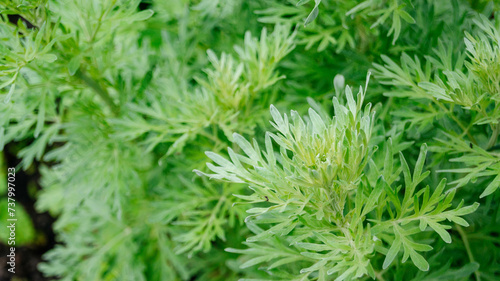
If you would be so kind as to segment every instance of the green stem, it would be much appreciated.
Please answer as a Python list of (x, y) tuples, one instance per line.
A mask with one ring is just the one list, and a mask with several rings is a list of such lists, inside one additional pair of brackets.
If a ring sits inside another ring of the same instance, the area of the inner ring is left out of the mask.
[(449, 114), (449, 115), (459, 126), (468, 136), (471, 141), (474, 145), (477, 145), (477, 141), (475, 139), (468, 130), (453, 113), (451, 109), (446, 108), (443, 104), (435, 99), (432, 99), (434, 103), (440, 107), (443, 110)]
[(115, 115), (117, 115), (119, 111), (119, 109), (116, 105), (107, 91), (103, 88), (95, 81), (83, 73), (82, 71), (78, 70), (75, 74), (76, 78), (77, 77), (96, 92), (103, 100), (109, 107)]
[(489, 141), (487, 146), (487, 150), (488, 150), (493, 147), (496, 143), (498, 139), (498, 137), (500, 133), (500, 123), (497, 123), (493, 130), (493, 133)]
[(475, 234), (467, 236), (469, 239), (480, 240), (489, 241), (493, 242), (500, 243), (500, 238), (499, 238), (478, 234), (474, 235)]
[(379, 272), (375, 272), (375, 276), (377, 280), (381, 281), (385, 281), (384, 277), (383, 279), (383, 275), (385, 272), (385, 270)]
[[(456, 227), (458, 232), (460, 235), (463, 242), (468, 256), (471, 263), (476, 261), (475, 260), (474, 257), (470, 248), (469, 242), (467, 236), (465, 232), (460, 225), (456, 224), (455, 225)], [(475, 278), (476, 276), (476, 281), (481, 281), (480, 274), (477, 270), (474, 272)]]
[(385, 105), (383, 110), (379, 117), (381, 120), (385, 120), (385, 116), (386, 116), (393, 101), (393, 97), (389, 97), (389, 98), (386, 103), (386, 105)]

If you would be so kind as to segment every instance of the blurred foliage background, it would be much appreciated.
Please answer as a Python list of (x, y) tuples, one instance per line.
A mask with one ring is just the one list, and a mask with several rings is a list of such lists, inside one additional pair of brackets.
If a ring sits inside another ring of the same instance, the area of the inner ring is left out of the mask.
[[(383, 165), (389, 137), (397, 168), (403, 167), (397, 154), (401, 150), (412, 168), (416, 165), (422, 144), (430, 146), (425, 167), (432, 172), (422, 183), (435, 189), (444, 177), (448, 179), (445, 193), (456, 192), (452, 205), (481, 203), (479, 209), (466, 217), (469, 227), (453, 224), (445, 230), (454, 242), (446, 244), (435, 232), (417, 231), (418, 240), (435, 248), (423, 254), (431, 269), (424, 271), (397, 257), (388, 269), (382, 266), (390, 245), (382, 245), (370, 257), (377, 280), (500, 280), (499, 204), (500, 166), (499, 140), (500, 126), (500, 26), (498, 1), (474, 0), (433, 1), (429, 0), (256, 0), (252, 1), (188, 0), (0, 0), (0, 150), (0, 222), (6, 223), (6, 167), (17, 167), (17, 246), (20, 250), (18, 280), (240, 280), (322, 280), (323, 273), (304, 274), (300, 269), (315, 264), (301, 256), (301, 251), (278, 237), (269, 237), (264, 248), (242, 244), (259, 229), (245, 221), (249, 207), (239, 195), (253, 195), (247, 184), (213, 180), (195, 175), (193, 169), (208, 173), (206, 151), (227, 155), (227, 147), (240, 152), (232, 133), (255, 139), (263, 148), (265, 131), (277, 131), (269, 124), (271, 103), (283, 112), (293, 109), (303, 116), (311, 106), (324, 116), (333, 116), (332, 97), (346, 102), (344, 86), (364, 87), (369, 72), (373, 73), (364, 97), (376, 110), (371, 146), (379, 146), (382, 154), (375, 154), (363, 173), (374, 178)], [(272, 253), (280, 251), (300, 256), (273, 264)], [(9, 279), (4, 262), (0, 277)], [(325, 280), (341, 280), (336, 272)], [(402, 176), (394, 179), (396, 185), (405, 181)], [(249, 247), (250, 251), (225, 251)], [(7, 233), (2, 230), (0, 240), (5, 241)]]

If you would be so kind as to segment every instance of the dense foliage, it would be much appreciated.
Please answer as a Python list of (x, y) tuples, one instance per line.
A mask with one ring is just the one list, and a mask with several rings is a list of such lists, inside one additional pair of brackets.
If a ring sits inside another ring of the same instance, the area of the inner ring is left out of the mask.
[[(41, 190), (34, 192), (39, 212), (48, 211), (58, 219), (54, 227), (59, 245), (46, 253), (39, 268), (46, 276), (69, 280), (418, 280), (500, 280), (500, 19), (500, 6), (495, 1), (477, 0), (313, 0), (227, 0), (0, 0), (0, 150), (10, 145), (20, 160), (19, 169), (39, 169)], [(23, 210), (19, 244), (31, 244), (41, 240)], [(5, 206), (5, 161), (0, 156), (0, 206)], [(7, 220), (2, 207), (2, 225)]]

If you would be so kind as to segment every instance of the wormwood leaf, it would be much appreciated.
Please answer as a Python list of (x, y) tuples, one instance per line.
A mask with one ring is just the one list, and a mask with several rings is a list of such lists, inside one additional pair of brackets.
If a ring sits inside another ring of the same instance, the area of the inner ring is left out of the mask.
[(321, 134), (325, 129), (326, 131), (326, 126), (324, 122), (317, 112), (310, 108), (308, 112), (311, 119), (314, 130), (317, 134)]
[(130, 17), (128, 17), (128, 20), (132, 22), (137, 21), (144, 21), (148, 19), (153, 16), (154, 12), (153, 10), (149, 9), (150, 10), (145, 10), (135, 13)]
[[(310, 13), (306, 19), (304, 23), (304, 26), (306, 26), (310, 23), (315, 20), (319, 13), (319, 6), (322, 0), (313, 0), (315, 1), (315, 5), (313, 9)], [(300, 0), (297, 4), (297, 6), (300, 5), (305, 4), (305, 2), (301, 1)]]
[(363, 211), (361, 215), (362, 216), (364, 216), (371, 212), (376, 206), (378, 202), (379, 198), (384, 190), (384, 181), (382, 177), (380, 177), (375, 187), (371, 192), (370, 195), (366, 201), (368, 202), (363, 206)]
[(383, 265), (383, 269), (384, 269), (388, 268), (390, 264), (391, 264), (398, 254), (402, 246), (402, 243), (399, 235), (396, 235), (396, 239), (393, 242), (386, 255)]
[(427, 153), (427, 144), (423, 144), (421, 148), (420, 153), (415, 166), (413, 176), (413, 184), (416, 185), (418, 184), (427, 177), (430, 172), (428, 170), (426, 173), (422, 174), (423, 169), (425, 160)]
[(500, 175), (497, 175), (494, 180), (489, 184), (480, 196), (480, 198), (486, 197), (487, 196), (495, 192), (500, 186)]
[(446, 228), (452, 228), (448, 226), (446, 227), (434, 222), (435, 221), (430, 220), (425, 222), (434, 230), (434, 231), (438, 233), (443, 240), (444, 241), (447, 243), (451, 243), (451, 238), (450, 234), (446, 231)]
[[(6, 96), (5, 95), (4, 103), (6, 103), (10, 102), (11, 99), (14, 93), (16, 86), (16, 84), (12, 84), (14, 85), (11, 85), (9, 90)], [(15, 81), (15, 78), (14, 79)]]
[(421, 270), (424, 271), (428, 271), (429, 269), (429, 265), (427, 261), (423, 258), (423, 256), (414, 251), (411, 251), (410, 254), (411, 259), (414, 264)]
[(256, 162), (259, 161), (260, 157), (260, 153), (257, 152), (247, 140), (240, 135), (235, 133), (233, 136), (234, 140), (239, 146), (246, 154), (246, 155), (250, 157), (250, 159)]

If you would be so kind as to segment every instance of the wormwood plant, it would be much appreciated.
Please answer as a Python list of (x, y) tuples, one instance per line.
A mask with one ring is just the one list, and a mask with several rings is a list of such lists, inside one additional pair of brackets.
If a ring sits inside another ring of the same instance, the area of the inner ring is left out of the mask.
[[(478, 30), (477, 36), (467, 33), (464, 39), (465, 50), (453, 55), (452, 49), (442, 44), (435, 50), (436, 58), (428, 56), (425, 68), (418, 57), (412, 58), (406, 54), (402, 54), (401, 67), (388, 57), (383, 57), (386, 66), (375, 64), (376, 74), (381, 78), (381, 82), (390, 85), (397, 85), (411, 90), (388, 94), (394, 97), (407, 97), (426, 102), (418, 104), (419, 110), (412, 112), (398, 112), (397, 114), (413, 125), (420, 124), (420, 129), (424, 130), (424, 126), (432, 123), (436, 116), (446, 115), (453, 125), (446, 128), (444, 133), (438, 140), (441, 144), (433, 149), (442, 153), (462, 156), (450, 159), (453, 162), (460, 162), (464, 165), (460, 168), (444, 169), (440, 172), (465, 173), (466, 175), (452, 182), (458, 188), (466, 185), (470, 181), (482, 177), (488, 177), (488, 184), (479, 197), (485, 197), (496, 191), (500, 185), (500, 170), (497, 140), (500, 133), (500, 34), (498, 21), (494, 26), (485, 16), (472, 21)], [(457, 61), (452, 61), (452, 57), (458, 57)], [(463, 110), (456, 112), (457, 107)]]
[[(423, 280), (496, 280), (500, 279), (499, 136), (500, 33), (498, 4), (493, 1), (452, 0), (283, 1), (157, 0), (0, 0), (0, 148), (7, 157), (0, 157), (0, 181), (5, 177), (5, 159), (19, 158), (18, 168), (36, 176), (27, 196), (36, 198), (36, 210), (54, 215), (57, 246), (45, 253), (38, 269), (49, 278), (64, 280)], [(48, 241), (29, 220), (19, 204), (19, 245), (32, 249)], [(346, 85), (364, 84), (357, 92)], [(0, 182), (1, 207), (6, 199)], [(284, 115), (277, 108), (296, 109)], [(371, 70), (375, 79), (365, 77)]]
[[(347, 45), (354, 49), (357, 44), (366, 45), (367, 41), (373, 40), (380, 33), (379, 29), (386, 21), (391, 28), (384, 35), (393, 37), (392, 43), (394, 44), (400, 35), (403, 24), (412, 24), (416, 21), (406, 10), (412, 5), (410, 1), (342, 1), (302, 0), (300, 1), (290, 1), (286, 4), (272, 3), (269, 7), (256, 12), (260, 15), (259, 21), (267, 23), (290, 22), (302, 22), (305, 27), (300, 34), (300, 43), (305, 44), (307, 49), (314, 47), (319, 51), (323, 51), (329, 46), (335, 46), (337, 52), (341, 52)], [(314, 2), (314, 5), (307, 5), (308, 2)], [(313, 24), (313, 28), (306, 27)], [(308, 6), (312, 6), (312, 10)]]
[[(313, 109), (309, 109), (309, 117), (305, 121), (295, 111), (291, 111), (290, 122), (287, 115), (282, 116), (275, 107), (270, 106), (277, 134), (267, 132), (265, 139), (265, 151), (261, 151), (256, 140), (252, 144), (236, 133), (233, 138), (245, 155), (237, 154), (229, 147), (228, 152), (230, 161), (210, 151), (206, 154), (219, 166), (207, 165), (216, 174), (207, 174), (213, 178), (249, 184), (253, 193), (249, 195), (235, 195), (251, 203), (265, 203), (258, 207), (248, 209), (249, 216), (244, 220), (255, 235), (246, 239), (248, 248), (242, 250), (230, 248), (226, 251), (244, 254), (250, 257), (241, 267), (248, 267), (263, 263), (269, 271), (287, 265), (290, 272), (290, 280), (327, 279), (327, 275), (334, 275), (336, 280), (349, 280), (367, 275), (375, 279), (376, 271), (371, 260), (376, 255), (386, 255), (381, 269), (389, 267), (401, 250), (403, 254), (402, 263), (409, 259), (422, 271), (429, 271), (429, 265), (419, 252), (431, 251), (432, 247), (418, 239), (416, 234), (429, 228), (435, 231), (447, 243), (452, 243), (445, 220), (464, 226), (470, 225), (461, 217), (473, 212), (479, 207), (477, 203), (464, 207), (462, 202), (454, 208), (450, 208), (455, 192), (444, 193), (445, 179), (432, 191), (430, 187), (416, 188), (430, 173), (423, 171), (427, 149), (423, 144), (412, 174), (403, 154), (399, 154), (401, 167), (394, 169), (392, 143), (387, 144), (384, 161), (371, 167), (382, 174), (377, 180), (371, 180), (363, 173), (375, 150), (370, 143), (375, 117), (370, 104), (362, 108), (365, 92), (361, 87), (356, 102), (348, 85), (345, 90), (347, 106), (340, 105), (337, 97), (333, 98), (335, 114), (334, 118), (322, 117)], [(397, 180), (402, 171), (404, 182), (398, 185)], [(279, 147), (279, 154), (273, 150), (273, 140)], [(403, 200), (398, 197), (398, 192), (403, 192)], [(288, 271), (282, 270), (277, 275), (283, 275)], [(292, 269), (301, 268), (299, 273)]]

